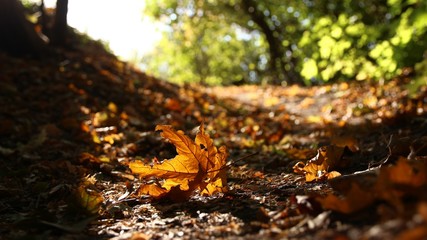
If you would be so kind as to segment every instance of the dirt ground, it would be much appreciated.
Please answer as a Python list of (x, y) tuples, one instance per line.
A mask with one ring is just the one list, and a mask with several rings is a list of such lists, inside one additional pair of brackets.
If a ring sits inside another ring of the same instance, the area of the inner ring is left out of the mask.
[[(147, 75), (118, 60), (95, 43), (76, 46), (75, 50), (59, 50), (44, 59), (19, 59), (0, 54), (0, 233), (1, 239), (272, 239), (427, 239), (427, 233), (427, 97), (425, 88), (410, 96), (405, 86), (412, 76), (401, 76), (384, 84), (364, 82), (338, 83), (314, 87), (286, 86), (248, 86), (206, 87), (195, 85), (177, 86)], [(159, 124), (171, 125), (193, 138), (201, 122), (215, 144), (228, 147), (227, 190), (210, 196), (200, 196), (196, 191), (187, 199), (177, 202), (166, 197), (157, 199), (139, 193), (138, 189), (154, 180), (142, 179), (129, 169), (129, 162), (170, 159), (177, 154), (175, 147), (165, 141), (154, 129)], [(320, 158), (330, 159), (320, 163)]]

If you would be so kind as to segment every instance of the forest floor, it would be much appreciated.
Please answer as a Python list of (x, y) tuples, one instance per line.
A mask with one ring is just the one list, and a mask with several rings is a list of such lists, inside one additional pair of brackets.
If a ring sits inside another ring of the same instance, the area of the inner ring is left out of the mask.
[[(156, 79), (136, 70), (107, 53), (97, 43), (89, 42), (69, 50), (57, 50), (48, 57), (41, 59), (21, 59), (0, 55), (0, 239), (318, 239), (427, 239), (427, 96), (425, 88), (410, 96), (405, 87), (411, 76), (402, 76), (382, 84), (363, 82), (339, 83), (313, 87), (242, 86), (208, 87), (194, 85), (178, 86)], [(177, 155), (175, 148), (154, 131), (157, 124), (167, 124), (193, 138), (201, 122), (216, 145), (226, 145), (229, 154), (226, 168), (228, 190), (209, 196), (201, 196), (196, 192), (187, 199), (177, 202), (168, 198), (154, 199), (137, 190), (148, 181), (131, 172), (129, 164), (137, 160), (168, 159)]]

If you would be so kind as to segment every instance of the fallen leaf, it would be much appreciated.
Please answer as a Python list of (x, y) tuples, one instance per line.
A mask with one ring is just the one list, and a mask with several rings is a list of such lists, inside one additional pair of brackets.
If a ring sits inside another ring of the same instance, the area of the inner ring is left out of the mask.
[(82, 163), (88, 161), (86, 162), (101, 163), (101, 160), (93, 155), (89, 153), (85, 152), (81, 154), (79, 158), (79, 161)]
[(315, 103), (315, 100), (313, 98), (307, 97), (302, 101), (301, 101), (298, 107), (305, 109), (306, 109)]
[(420, 161), (414, 161), (411, 165), (407, 158), (400, 157), (395, 166), (385, 169), (381, 172), (388, 175), (389, 181), (395, 184), (410, 186), (415, 187), (420, 187), (427, 183), (426, 166), (427, 165)]
[(420, 225), (422, 226), (417, 226), (417, 227), (402, 231), (402, 232), (398, 234), (396, 238), (397, 240), (416, 239), (425, 239), (425, 238), (427, 235), (427, 227), (424, 225)]
[(293, 168), (294, 172), (298, 174), (305, 175), (306, 179), (306, 182), (321, 181), (334, 178), (341, 175), (338, 171), (329, 171), (338, 167), (343, 164), (340, 162), (344, 149), (345, 148), (332, 145), (331, 146), (323, 147), (319, 148), (316, 156), (311, 159), (305, 164), (302, 162), (298, 162)]
[[(340, 197), (333, 194), (330, 194), (325, 197), (321, 197), (315, 198), (324, 208), (348, 214), (361, 210), (371, 205), (376, 201), (386, 202), (394, 207), (398, 213), (404, 213), (405, 209), (403, 202), (405, 198), (410, 196), (419, 199), (426, 199), (425, 189), (427, 184), (427, 179), (426, 175), (427, 169), (427, 163), (422, 161), (410, 161), (402, 156), (394, 166), (385, 166), (379, 169), (379, 173), (374, 175), (376, 178), (374, 184), (369, 184), (361, 185), (354, 180), (349, 183), (343, 182), (350, 185), (349, 189), (339, 189), (344, 196)], [(334, 185), (339, 185), (339, 181), (345, 181), (345, 178), (337, 179)], [(366, 174), (355, 179), (366, 177)]]
[(320, 197), (315, 199), (322, 205), (323, 208), (336, 211), (347, 214), (355, 212), (364, 208), (368, 206), (374, 202), (375, 198), (373, 194), (363, 189), (357, 184), (353, 183), (349, 191), (345, 197), (340, 197), (333, 194), (330, 194), (323, 198)]
[(97, 213), (100, 208), (102, 203), (103, 203), (103, 196), (99, 193), (86, 187), (86, 186), (83, 185), (78, 187), (76, 191), (77, 199), (80, 205), (89, 213), (93, 214)]
[(153, 184), (149, 184), (147, 185), (143, 185), (138, 189), (138, 193), (141, 195), (148, 195), (160, 198), (161, 197), (162, 197), (169, 192), (165, 189), (157, 185)]
[(166, 109), (173, 111), (182, 111), (182, 108), (180, 103), (179, 100), (175, 99), (167, 98), (165, 101), (164, 105)]
[(175, 131), (171, 126), (165, 125), (159, 125), (155, 128), (162, 131), (161, 136), (169, 140), (176, 148), (178, 155), (172, 159), (166, 160), (160, 163), (154, 163), (152, 166), (139, 161), (128, 164), (131, 170), (142, 178), (156, 177), (164, 180), (160, 186), (153, 184), (142, 186), (139, 190), (139, 194), (145, 194), (157, 198), (162, 197), (169, 193), (176, 199), (186, 198), (192, 193), (197, 190), (202, 195), (211, 195), (218, 192), (224, 192), (227, 190), (226, 181), (226, 167), (225, 169), (227, 155), (226, 148), (223, 146), (218, 149), (214, 146), (213, 141), (205, 131), (202, 123), (199, 129), (194, 142), (181, 131)]
[(360, 150), (360, 148), (356, 138), (352, 136), (348, 135), (343, 135), (345, 136), (333, 136), (331, 140), (331, 143), (339, 147), (348, 147), (352, 152), (356, 152)]
[(426, 162), (418, 161), (410, 161), (404, 157), (400, 157), (395, 166), (385, 167), (381, 168), (376, 184), (372, 191), (376, 193), (381, 200), (385, 200), (395, 207), (400, 212), (404, 211), (402, 200), (405, 196), (414, 196), (420, 198), (426, 197), (424, 190), (427, 184), (427, 178), (426, 174), (427, 170), (427, 166)]

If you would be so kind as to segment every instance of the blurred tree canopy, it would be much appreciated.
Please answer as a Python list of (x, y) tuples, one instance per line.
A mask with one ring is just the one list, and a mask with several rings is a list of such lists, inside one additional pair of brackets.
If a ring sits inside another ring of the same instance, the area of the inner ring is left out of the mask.
[(199, 82), (209, 84), (261, 83), (286, 84), (300, 83), (305, 84), (319, 83), (327, 81), (355, 79), (361, 80), (372, 79), (377, 80), (389, 78), (400, 73), (403, 67), (414, 67), (416, 63), (421, 62), (427, 46), (427, 6), (426, 0), (331, 0), (325, 1), (305, 0), (299, 1), (281, 0), (147, 0), (146, 14), (165, 24), (164, 36), (153, 54), (144, 60), (148, 72), (178, 83), (189, 82)]

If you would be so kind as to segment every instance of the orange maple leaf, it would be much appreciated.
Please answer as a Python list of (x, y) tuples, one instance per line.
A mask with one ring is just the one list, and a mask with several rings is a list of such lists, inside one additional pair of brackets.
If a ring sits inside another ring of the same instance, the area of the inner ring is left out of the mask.
[(139, 190), (139, 194), (145, 194), (157, 198), (170, 194), (171, 198), (178, 199), (186, 198), (196, 190), (202, 195), (211, 195), (218, 192), (224, 192), (227, 190), (226, 181), (226, 160), (227, 156), (226, 147), (223, 146), (218, 149), (214, 146), (212, 139), (204, 131), (203, 123), (201, 124), (194, 142), (181, 131), (175, 131), (170, 125), (160, 125), (156, 126), (156, 130), (161, 130), (161, 136), (169, 140), (176, 148), (178, 155), (172, 159), (166, 160), (161, 163), (156, 163), (152, 166), (139, 161), (128, 164), (133, 173), (139, 174), (141, 178), (154, 177), (164, 179), (164, 182), (160, 185), (151, 184), (142, 186)]

